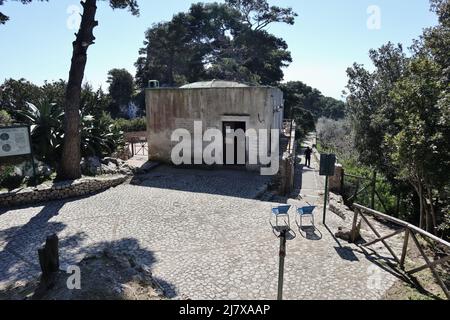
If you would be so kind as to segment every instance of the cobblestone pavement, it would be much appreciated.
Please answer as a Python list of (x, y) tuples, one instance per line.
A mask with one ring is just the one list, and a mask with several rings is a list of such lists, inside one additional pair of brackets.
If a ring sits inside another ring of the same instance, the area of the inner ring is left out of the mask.
[[(170, 297), (188, 297), (192, 299), (275, 299), (277, 294), (278, 256), (279, 240), (273, 235), (269, 222), (271, 207), (276, 204), (255, 200), (268, 178), (241, 171), (201, 171), (161, 167), (136, 182), (140, 185), (124, 185), (90, 197), (68, 201), (55, 201), (42, 206), (16, 209), (0, 213), (0, 288), (12, 282), (29, 279), (39, 274), (37, 251), (48, 235), (57, 232), (61, 240), (61, 253), (62, 268), (105, 246), (120, 247), (136, 254), (151, 267), (157, 279)], [(337, 241), (332, 234), (342, 222), (340, 218), (330, 213), (327, 223), (329, 230), (320, 223), (321, 209), (316, 210), (317, 231), (301, 232), (296, 229), (297, 237), (288, 242), (285, 273), (284, 298), (289, 299), (378, 299), (393, 283), (395, 276), (373, 263), (376, 258), (368, 258), (358, 247)], [(320, 180), (315, 170), (310, 170), (303, 182), (308, 190), (299, 190), (301, 194), (307, 193), (313, 203), (320, 203), (319, 189), (310, 179)], [(289, 200), (293, 204), (306, 204), (301, 201)], [(291, 211), (291, 222), (295, 215)]]

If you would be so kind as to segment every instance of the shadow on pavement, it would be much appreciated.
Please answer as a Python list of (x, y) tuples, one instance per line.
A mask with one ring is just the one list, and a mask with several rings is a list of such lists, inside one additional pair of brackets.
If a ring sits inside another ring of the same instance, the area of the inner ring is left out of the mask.
[(259, 195), (266, 190), (272, 179), (272, 176), (261, 176), (259, 172), (251, 172), (243, 170), (227, 169), (215, 169), (179, 168), (167, 166), (160, 166), (148, 174), (133, 177), (130, 184), (145, 187), (164, 189), (196, 193), (212, 194), (226, 196), (250, 199), (254, 199)]

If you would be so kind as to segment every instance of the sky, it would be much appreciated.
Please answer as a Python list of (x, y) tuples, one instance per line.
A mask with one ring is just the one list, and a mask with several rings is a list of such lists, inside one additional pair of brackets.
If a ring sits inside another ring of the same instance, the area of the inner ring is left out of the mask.
[[(285, 71), (285, 81), (299, 80), (321, 91), (325, 95), (340, 99), (347, 82), (346, 69), (356, 62), (371, 68), (368, 52), (372, 48), (378, 48), (389, 41), (410, 46), (413, 39), (418, 38), (424, 28), (437, 24), (437, 18), (429, 9), (429, 0), (268, 0), (271, 4), (286, 7), (292, 7), (299, 15), (294, 26), (283, 24), (274, 24), (269, 27), (268, 31), (284, 39), (288, 44), (294, 61)], [(11, 18), (6, 25), (0, 25), (0, 82), (7, 78), (23, 78), (40, 85), (46, 80), (68, 79), (76, 22), (77, 11), (81, 12), (81, 7), (78, 0), (53, 0), (25, 5), (13, 0), (8, 0), (0, 9), (5, 14)], [(106, 89), (107, 72), (114, 68), (124, 68), (135, 74), (134, 64), (138, 57), (138, 51), (143, 45), (145, 31), (154, 23), (170, 20), (173, 15), (181, 11), (186, 11), (195, 0), (139, 0), (141, 16), (132, 16), (127, 10), (113, 10), (108, 6), (108, 2), (99, 1), (97, 18), (99, 25), (94, 32), (97, 39), (95, 44), (89, 48), (85, 79), (95, 87), (101, 86)]]

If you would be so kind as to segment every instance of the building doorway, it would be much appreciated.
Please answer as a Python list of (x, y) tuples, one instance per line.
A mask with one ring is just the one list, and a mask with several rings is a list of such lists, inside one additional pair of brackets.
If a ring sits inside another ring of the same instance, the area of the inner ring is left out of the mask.
[[(245, 166), (247, 161), (246, 138), (245, 134), (246, 130), (246, 122), (240, 121), (224, 121), (222, 130), (223, 134), (223, 155), (224, 165), (229, 166)], [(227, 161), (227, 145), (229, 149), (232, 144), (234, 156)], [(243, 131), (244, 135), (240, 137), (235, 132), (240, 129)], [(235, 133), (227, 137), (227, 129), (230, 130)]]

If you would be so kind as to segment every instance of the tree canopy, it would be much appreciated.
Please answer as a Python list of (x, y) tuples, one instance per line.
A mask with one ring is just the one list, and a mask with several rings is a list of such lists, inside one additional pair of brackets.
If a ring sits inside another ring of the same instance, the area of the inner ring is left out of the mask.
[(108, 90), (112, 100), (110, 111), (113, 116), (117, 116), (121, 108), (119, 107), (128, 106), (132, 99), (134, 94), (135, 88), (134, 80), (133, 76), (125, 69), (113, 69), (108, 72), (108, 77), (107, 82), (109, 86)]
[(439, 223), (448, 220), (444, 215), (449, 215), (450, 157), (450, 61), (448, 53), (450, 49), (450, 2), (446, 0), (431, 0), (431, 9), (439, 15), (439, 25), (426, 29), (421, 37), (413, 44), (410, 56), (405, 53), (401, 45), (386, 44), (377, 50), (371, 50), (370, 55), (376, 70), (370, 72), (361, 65), (355, 64), (347, 71), (349, 78), (348, 88), (349, 92), (348, 101), (349, 113), (352, 117), (355, 130), (355, 145), (359, 152), (361, 162), (382, 171), (393, 182), (397, 180), (406, 182), (415, 190), (419, 205), (419, 225), (433, 232), (437, 232)]
[(279, 85), (284, 94), (285, 106), (285, 118), (295, 120), (300, 131), (298, 134), (300, 138), (315, 130), (316, 122), (321, 118), (326, 118), (338, 120), (344, 118), (345, 114), (345, 103), (330, 97), (323, 96), (321, 92), (299, 81), (293, 81), (285, 83)]
[(288, 23), (286, 24), (293, 25), (298, 14), (293, 11), (292, 8), (283, 8), (276, 6), (270, 6), (267, 0), (226, 0), (226, 3), (240, 13), (242, 22), (246, 24), (251, 28), (255, 30), (262, 30), (272, 23), (277, 22)]
[[(111, 8), (116, 9), (126, 9), (128, 8), (130, 12), (134, 15), (138, 15), (139, 13), (139, 9), (136, 0), (108, 0), (110, 3)], [(10, 18), (1, 12), (0, 13), (0, 24), (5, 24), (9, 19)], [(19, 1), (24, 4), (28, 4), (34, 1), (32, 0), (16, 0), (14, 1)], [(50, 0), (33, 0), (36, 2), (47, 2)], [(0, 0), (0, 5), (2, 5), (8, 0)], [(106, 0), (102, 0), (100, 1), (104, 1)]]
[(336, 120), (344, 118), (345, 114), (345, 102), (330, 97), (326, 97), (318, 90), (307, 85), (300, 81), (292, 81), (279, 85), (284, 94), (285, 104), (285, 117), (290, 118), (296, 118), (299, 111), (302, 115), (305, 112), (310, 113), (315, 121), (322, 117), (328, 118)]
[(222, 3), (202, 3), (192, 4), (188, 12), (182, 12), (175, 15), (171, 21), (157, 23), (147, 30), (145, 37), (144, 46), (140, 51), (140, 56), (136, 63), (137, 72), (136, 81), (141, 88), (145, 87), (149, 80), (158, 79), (162, 86), (178, 86), (186, 83), (217, 78), (254, 84), (263, 84), (270, 85), (275, 84), (283, 79), (283, 73), (282, 68), (287, 66), (292, 60), (288, 47), (285, 41), (270, 34), (264, 28), (271, 23), (280, 22), (293, 24), (296, 15), (290, 8), (286, 9), (275, 7), (270, 7), (265, 0), (229, 1)]
[[(0, 24), (5, 24), (9, 19), (9, 17), (4, 14), (1, 11), (0, 14)], [(32, 2), (34, 0), (19, 0), (20, 2), (24, 4), (28, 4)], [(7, 0), (0, 0), (0, 6), (4, 4)], [(49, 1), (47, 0), (36, 0), (34, 1), (39, 1), (43, 2), (44, 1)]]

